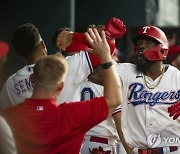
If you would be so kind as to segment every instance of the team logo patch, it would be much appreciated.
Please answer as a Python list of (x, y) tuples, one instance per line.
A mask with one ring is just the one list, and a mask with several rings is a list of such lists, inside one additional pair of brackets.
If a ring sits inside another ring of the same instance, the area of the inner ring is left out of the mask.
[(162, 140), (160, 134), (161, 133), (152, 133), (148, 135), (147, 140), (148, 145), (150, 148), (154, 148), (160, 145)]

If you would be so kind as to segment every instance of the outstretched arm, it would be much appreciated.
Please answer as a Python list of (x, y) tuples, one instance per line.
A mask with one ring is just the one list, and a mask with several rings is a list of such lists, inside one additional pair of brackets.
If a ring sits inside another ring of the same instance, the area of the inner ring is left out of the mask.
[[(70, 47), (71, 51), (73, 47), (73, 49), (77, 52), (80, 51), (79, 45), (78, 45), (77, 50), (75, 49), (73, 44), (80, 44), (81, 44), (82, 50), (86, 49), (88, 50), (88, 48), (92, 48), (88, 41), (87, 40), (84, 34), (80, 33), (75, 33), (67, 31), (64, 31), (60, 33), (57, 40), (57, 45), (58, 43), (59, 48), (64, 49)], [(109, 39), (107, 41), (110, 47), (111, 55), (114, 53), (115, 49), (115, 44), (112, 40), (115, 38), (119, 37), (119, 38), (123, 37), (126, 31), (126, 27), (122, 21), (119, 19), (114, 17), (110, 19), (105, 26), (106, 37)], [(89, 53), (89, 57), (91, 61), (93, 68), (96, 68), (100, 63), (99, 59), (95, 56), (93, 54)], [(86, 47), (87, 45), (87, 48)]]
[(99, 58), (101, 63), (101, 67), (103, 68), (104, 78), (104, 96), (107, 103), (108, 108), (110, 113), (112, 113), (114, 109), (118, 106), (121, 101), (122, 94), (121, 91), (121, 84), (118, 75), (114, 66), (113, 65), (110, 53), (110, 49), (106, 39), (105, 33), (103, 30), (101, 38), (100, 36), (96, 29), (93, 29), (89, 28), (88, 30), (88, 34), (86, 31), (85, 35), (89, 43), (93, 49), (93, 50), (90, 51)]
[[(90, 44), (88, 42), (84, 34), (82, 33), (75, 33), (77, 32), (73, 33), (68, 31), (64, 31), (60, 33), (58, 37), (58, 46), (62, 49), (69, 48), (67, 47), (72, 47), (73, 45), (79, 43), (77, 44), (81, 44), (83, 45), (83, 49), (89, 50), (88, 49), (92, 48)], [(100, 63), (100, 62), (99, 58), (98, 58), (91, 53), (88, 53), (89, 55), (90, 60), (93, 68), (96, 68)], [(110, 47), (111, 54), (113, 54), (115, 49), (115, 44), (109, 40), (108, 43)], [(74, 47), (74, 51), (75, 49), (76, 48), (78, 49), (77, 50), (76, 52), (82, 51), (77, 48), (77, 47)], [(86, 45), (86, 49), (85, 47)]]

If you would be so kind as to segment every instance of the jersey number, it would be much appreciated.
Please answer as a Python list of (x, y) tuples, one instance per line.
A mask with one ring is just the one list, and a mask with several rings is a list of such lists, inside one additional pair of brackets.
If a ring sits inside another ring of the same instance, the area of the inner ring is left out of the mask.
[(83, 90), (81, 92), (81, 101), (85, 100), (89, 100), (93, 98), (94, 98), (94, 94), (91, 88), (88, 88), (87, 87), (83, 88)]

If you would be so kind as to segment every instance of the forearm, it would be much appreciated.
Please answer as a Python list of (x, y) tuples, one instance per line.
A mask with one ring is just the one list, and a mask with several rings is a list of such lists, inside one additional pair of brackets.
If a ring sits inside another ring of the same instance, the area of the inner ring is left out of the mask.
[[(122, 100), (121, 95), (122, 95), (121, 88), (121, 84), (117, 73), (115, 69), (116, 69), (114, 65), (113, 66), (107, 69), (103, 69), (104, 75), (104, 95), (107, 101), (108, 106), (109, 108), (109, 112), (112, 113), (116, 107), (120, 104)], [(106, 61), (102, 62), (100, 63), (105, 63)]]
[[(81, 43), (87, 46), (87, 47), (91, 48), (91, 47), (86, 38), (84, 34), (80, 33), (74, 33), (72, 38), (72, 42)], [(89, 57), (93, 68), (97, 68), (95, 67), (99, 66), (100, 62), (99, 58), (97, 57), (93, 54), (88, 52)], [(114, 52), (115, 48), (115, 44), (113, 42), (109, 41), (107, 41), (109, 45), (110, 49), (111, 56)]]
[(120, 140), (122, 143), (122, 144), (124, 147), (127, 153), (128, 154), (132, 154), (133, 148), (129, 146), (125, 140), (122, 130), (121, 125), (121, 112), (117, 112), (119, 113), (115, 113), (113, 116), (115, 123), (116, 127)]
[[(79, 33), (75, 32), (74, 34), (73, 32), (72, 42), (81, 43), (85, 45), (90, 48), (91, 48), (91, 47), (86, 38), (84, 34), (83, 33)], [(115, 49), (115, 44), (109, 40), (107, 40), (107, 41), (109, 45), (111, 54), (113, 54)]]
[(87, 39), (89, 43), (92, 47), (94, 49), (90, 52), (92, 52), (99, 57), (103, 71), (104, 79), (103, 78), (104, 86), (104, 96), (106, 100), (108, 108), (110, 113), (120, 104), (121, 100), (121, 85), (115, 66), (113, 66), (110, 50), (108, 43), (107, 43), (104, 31), (102, 31), (102, 35), (100, 38), (99, 34), (96, 29), (90, 29), (89, 27), (88, 32), (89, 33), (85, 33)]

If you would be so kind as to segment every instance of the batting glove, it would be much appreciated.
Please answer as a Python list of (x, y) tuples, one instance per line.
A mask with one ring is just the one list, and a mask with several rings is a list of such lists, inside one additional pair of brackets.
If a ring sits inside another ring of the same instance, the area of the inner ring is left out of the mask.
[(107, 37), (107, 38), (111, 39), (116, 38), (122, 38), (124, 35), (126, 31), (126, 27), (123, 22), (123, 21), (117, 18), (114, 17), (110, 19), (105, 26), (105, 30), (104, 30)]
[(169, 116), (174, 118), (172, 119), (175, 120), (180, 116), (180, 102), (178, 102), (176, 103), (170, 107), (168, 108)]

